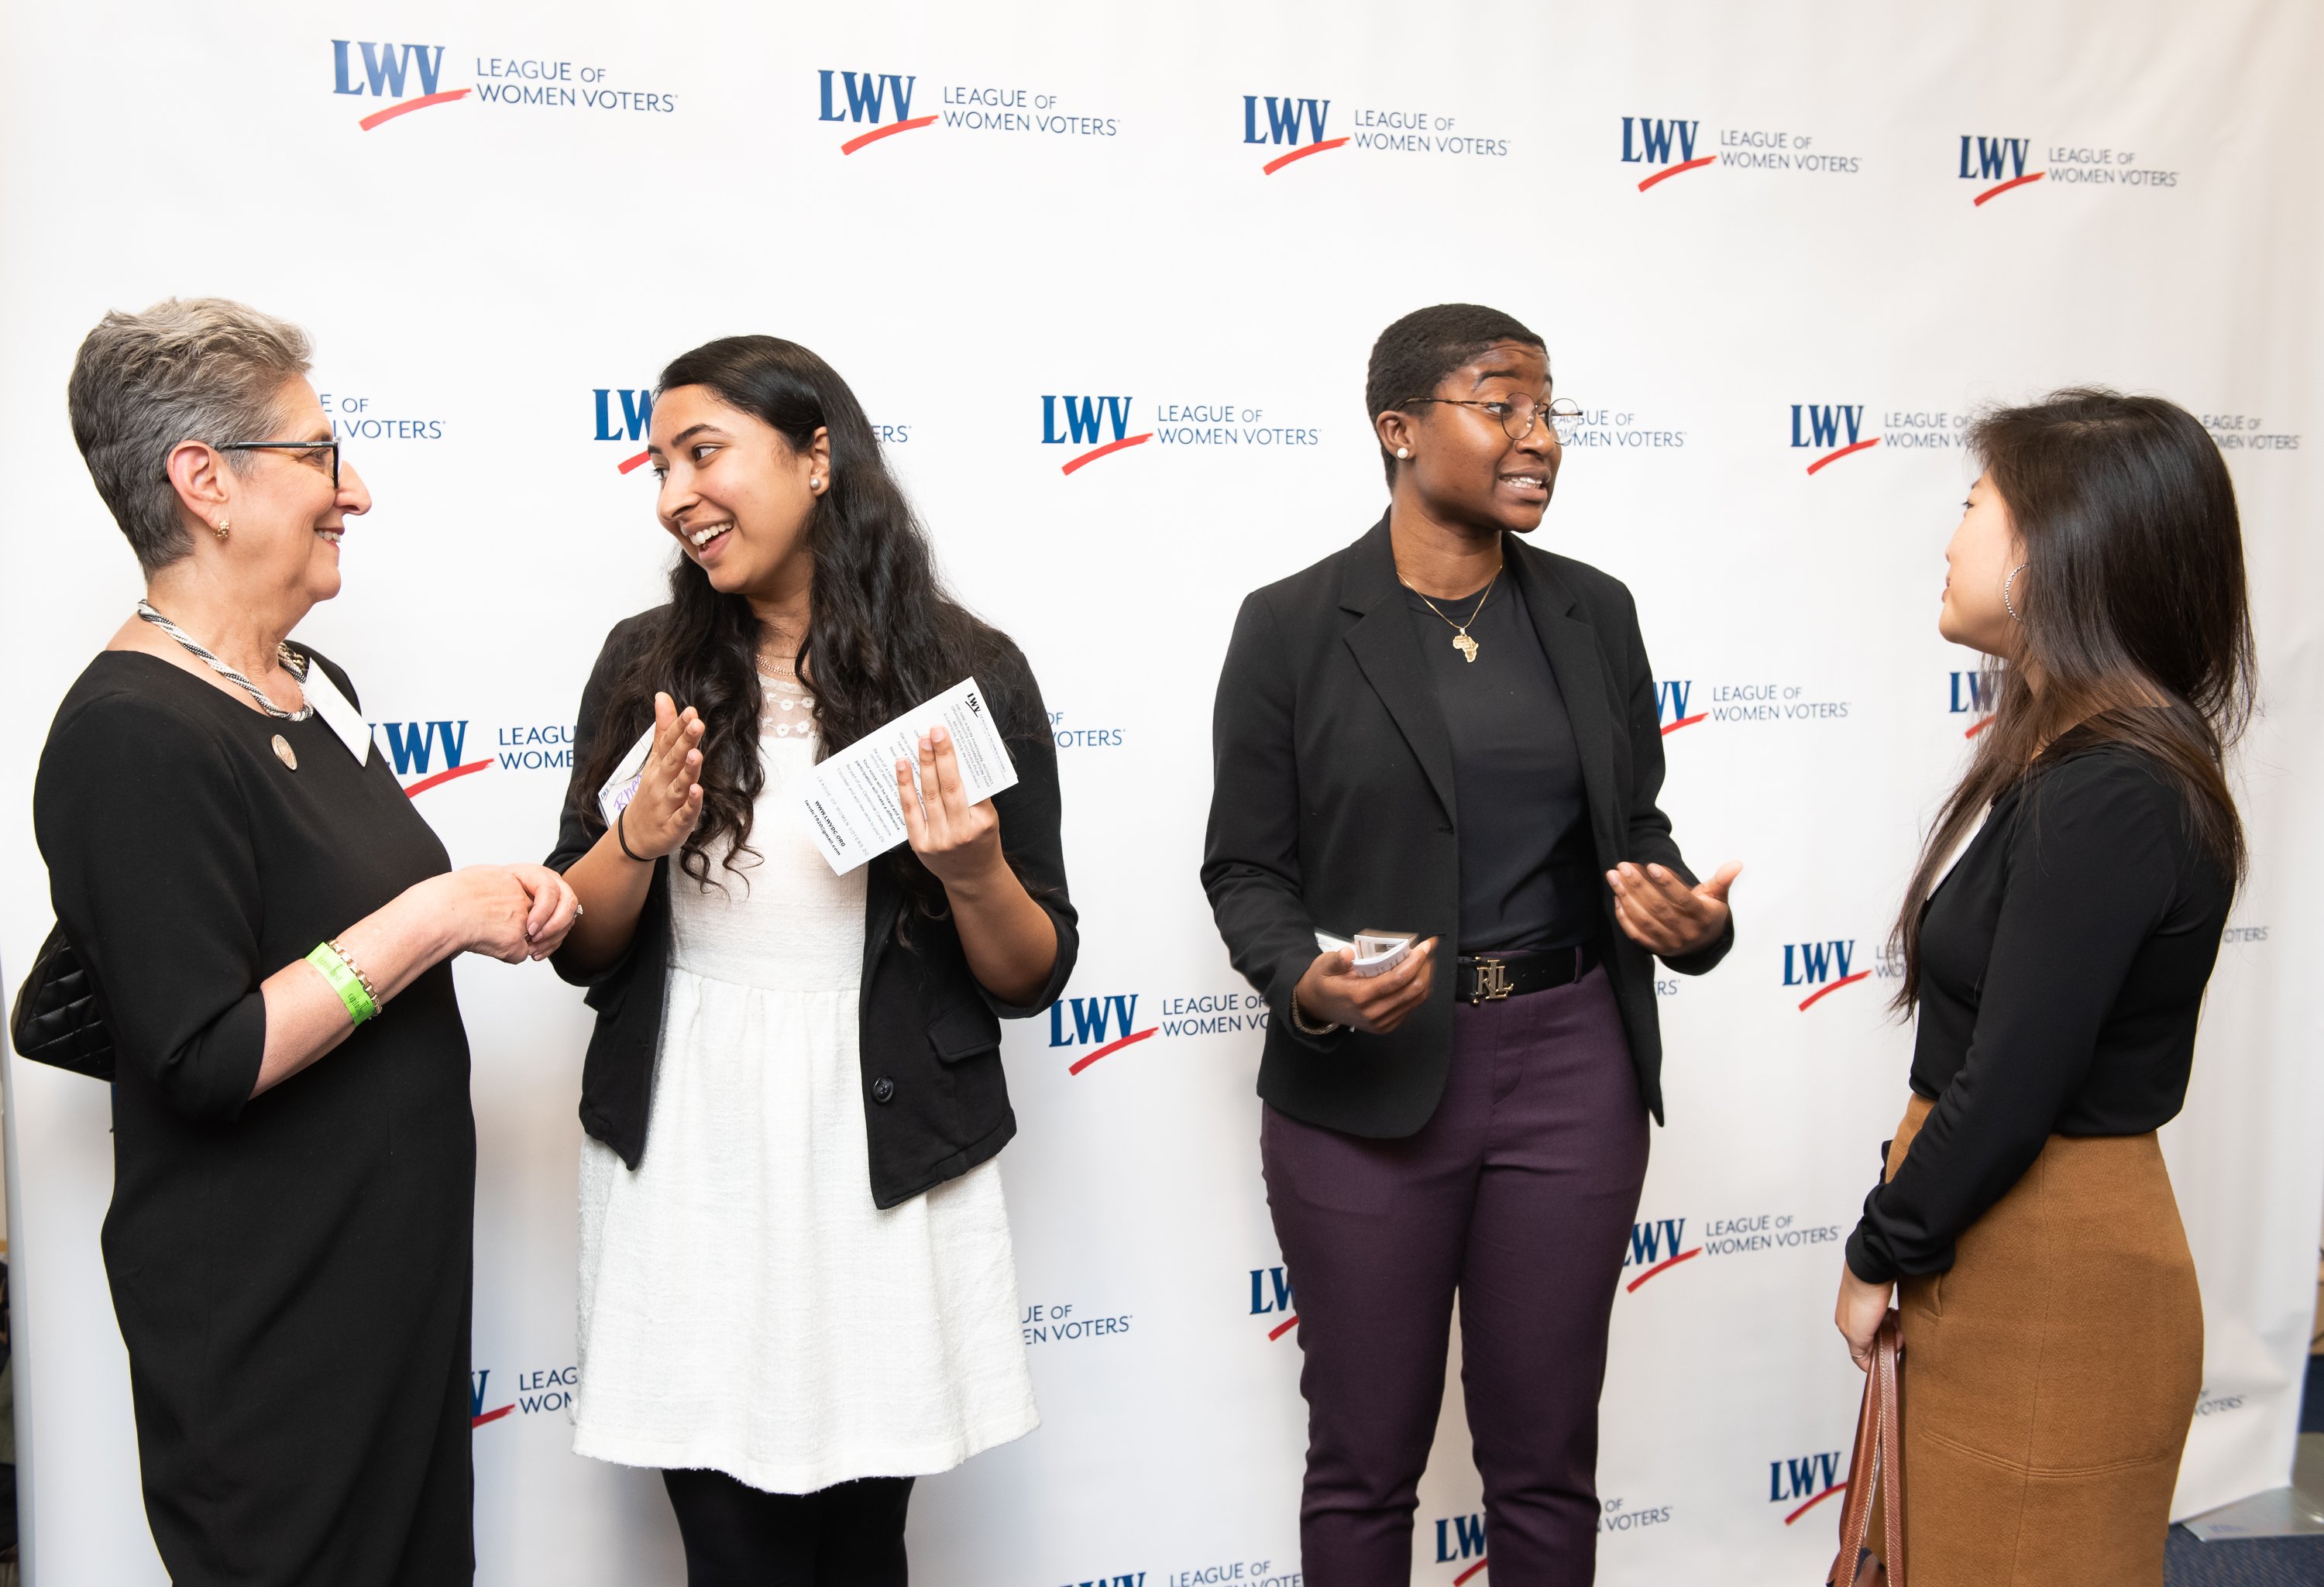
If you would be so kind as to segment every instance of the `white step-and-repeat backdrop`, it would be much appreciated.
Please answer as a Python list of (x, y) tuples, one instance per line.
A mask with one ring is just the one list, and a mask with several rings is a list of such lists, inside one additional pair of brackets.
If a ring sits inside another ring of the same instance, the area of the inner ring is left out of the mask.
[[(2204, 417), (2229, 459), (2246, 513), (2269, 711), (2241, 761), (2256, 861), (2220, 959), (2187, 1115), (2165, 1134), (2207, 1299), (2209, 1369), (2179, 1497), (2182, 1514), (2283, 1481), (2293, 1435), (2324, 1158), (2315, 1053), (2318, 824), (2319, 208), (2312, 93), (2324, 70), (2324, 14), (2293, 3), (1439, 5), (12, 5), (0, 61), (0, 433), (7, 438), (0, 644), (0, 954), (18, 974), (51, 918), (28, 816), (33, 764), (56, 701), (139, 592), (134, 567), (70, 445), (62, 392), (76, 343), (105, 309), (219, 292), (299, 320), (318, 340), (317, 383), (378, 503), (347, 537), (346, 591), (301, 631), (351, 668), (396, 770), (459, 861), (540, 856), (549, 847), (581, 679), (608, 625), (652, 602), (667, 558), (640, 438), (659, 365), (715, 334), (771, 331), (815, 346), (856, 383), (965, 598), (1023, 642), (1053, 706), (1084, 952), (1066, 1003), (1008, 1037), (1021, 1137), (1004, 1155), (1042, 1429), (919, 1488), (911, 1528), (918, 1574), (939, 1587), (1271, 1587), (1297, 1581), (1297, 1315), (1261, 1200), (1252, 1084), (1263, 1014), (1228, 966), (1196, 881), (1215, 672), (1239, 597), (1354, 538), (1383, 505), (1361, 391), (1369, 343), (1397, 315), (1439, 300), (1489, 301), (1536, 326), (1586, 416), (1539, 540), (1614, 572), (1637, 593), (1663, 697), (1671, 814), (1698, 865), (1742, 859), (1737, 949), (1713, 976), (1663, 984), (1669, 1100), (1616, 1310), (1600, 1479), (1606, 1581), (1802, 1582), (1824, 1564), (1858, 1381), (1829, 1324), (1842, 1239), (1904, 1099), (1909, 1035), (1887, 1019), (1882, 941), (1918, 832), (1981, 721), (1971, 658), (1934, 633), (1941, 552), (1969, 474), (1962, 428), (1978, 406), (2089, 380), (2166, 393)], [(681, 1570), (659, 1482), (570, 1453), (577, 1078), (587, 1017), (546, 968), (463, 964), (480, 1134), (474, 1398), (479, 1578), (489, 1584), (673, 1582)], [(111, 1173), (103, 1087), (11, 1060), (7, 1112), (21, 1453), (34, 1581), (91, 1587), (160, 1580), (140, 1507), (124, 1360), (96, 1248)], [(1456, 1396), (1421, 1495), (1414, 1581), (1458, 1587), (1489, 1567)]]

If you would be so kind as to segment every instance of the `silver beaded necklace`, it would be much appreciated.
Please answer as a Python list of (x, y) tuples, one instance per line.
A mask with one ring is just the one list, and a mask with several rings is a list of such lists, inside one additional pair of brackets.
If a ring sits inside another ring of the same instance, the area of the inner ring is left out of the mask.
[(282, 709), (254, 681), (197, 641), (145, 600), (139, 600), (136, 614), (160, 630), (224, 678), (245, 691), (261, 710), (270, 716), (289, 721), (303, 721), (314, 714), (313, 706), (307, 700), (303, 687), (308, 661), (284, 643), (278, 645), (278, 660), (300, 685), (301, 704), (296, 712)]

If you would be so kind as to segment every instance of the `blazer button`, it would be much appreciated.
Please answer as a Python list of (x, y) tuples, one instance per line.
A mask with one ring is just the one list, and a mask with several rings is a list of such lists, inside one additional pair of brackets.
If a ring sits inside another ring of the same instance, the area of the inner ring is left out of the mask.
[(873, 1100), (878, 1103), (884, 1104), (891, 1101), (895, 1091), (894, 1084), (890, 1078), (883, 1075), (876, 1078), (871, 1088)]

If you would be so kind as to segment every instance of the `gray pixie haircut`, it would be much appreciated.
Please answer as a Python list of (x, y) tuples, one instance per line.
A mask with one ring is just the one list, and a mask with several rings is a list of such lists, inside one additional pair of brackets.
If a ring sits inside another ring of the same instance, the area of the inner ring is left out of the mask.
[[(310, 369), (311, 342), (300, 328), (227, 299), (169, 299), (138, 313), (108, 312), (85, 339), (77, 355), (67, 389), (74, 437), (99, 493), (148, 575), (192, 553), (178, 494), (166, 475), (167, 457), (180, 443), (272, 439), (282, 383)], [(229, 467), (246, 468), (250, 453), (227, 453)]]

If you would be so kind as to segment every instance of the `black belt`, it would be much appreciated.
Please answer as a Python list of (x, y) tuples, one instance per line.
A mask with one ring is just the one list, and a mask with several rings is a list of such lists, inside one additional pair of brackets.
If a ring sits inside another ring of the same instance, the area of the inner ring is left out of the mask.
[(1602, 962), (1602, 953), (1595, 942), (1573, 947), (1482, 955), (1459, 955), (1454, 996), (1473, 1004), (1523, 995), (1573, 983)]

